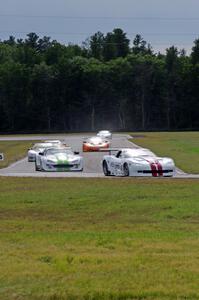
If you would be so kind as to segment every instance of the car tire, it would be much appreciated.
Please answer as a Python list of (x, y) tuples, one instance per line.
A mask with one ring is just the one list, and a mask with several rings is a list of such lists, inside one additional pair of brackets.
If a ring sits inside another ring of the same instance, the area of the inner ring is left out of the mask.
[(106, 161), (103, 161), (103, 171), (105, 176), (109, 176), (110, 175), (110, 171), (108, 170), (108, 166)]
[(35, 171), (40, 171), (40, 170), (35, 162)]
[(127, 163), (126, 162), (123, 166), (123, 172), (125, 177), (128, 177), (129, 175), (129, 168)]

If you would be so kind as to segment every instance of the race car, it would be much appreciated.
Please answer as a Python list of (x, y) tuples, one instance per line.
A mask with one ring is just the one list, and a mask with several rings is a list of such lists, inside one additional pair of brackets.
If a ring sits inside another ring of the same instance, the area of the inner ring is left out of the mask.
[(109, 155), (104, 155), (102, 162), (102, 166), (105, 176), (113, 175), (114, 176), (149, 176), (158, 177), (162, 176), (169, 177), (173, 176), (175, 171), (175, 166), (174, 162), (171, 158), (163, 157), (156, 157), (150, 150), (143, 148), (132, 149), (130, 148), (126, 148), (122, 149), (109, 149)]
[(48, 148), (36, 154), (35, 166), (35, 170), (38, 171), (58, 171), (56, 172), (65, 171), (83, 171), (83, 159), (80, 155), (79, 157), (79, 152), (73, 152), (71, 148), (69, 147), (62, 148), (56, 148), (52, 147), (54, 148)]
[(61, 145), (64, 143), (62, 141), (58, 140), (45, 140), (44, 143), (50, 143), (54, 145)]
[(111, 139), (112, 137), (112, 133), (110, 131), (106, 130), (101, 130), (103, 131), (99, 131), (97, 134), (97, 136), (104, 138), (105, 138), (108, 139), (106, 138)]
[(34, 145), (34, 146), (28, 150), (28, 162), (35, 162), (35, 158), (37, 153), (41, 152), (43, 149), (48, 148), (54, 146), (52, 143), (37, 143), (35, 144)]
[(95, 137), (91, 137), (86, 140), (83, 141), (83, 152), (87, 152), (98, 151), (101, 149), (105, 148), (109, 148), (110, 144), (110, 141), (106, 139), (100, 137), (94, 136)]

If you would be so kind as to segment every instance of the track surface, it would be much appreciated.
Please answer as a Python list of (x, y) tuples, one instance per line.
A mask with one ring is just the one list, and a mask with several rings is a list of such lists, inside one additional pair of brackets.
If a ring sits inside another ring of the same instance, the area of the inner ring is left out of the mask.
[[(55, 137), (55, 135), (51, 136), (36, 136), (32, 136), (16, 137), (1, 137), (0, 141), (11, 140), (37, 140), (58, 139), (63, 140), (76, 151), (79, 151), (84, 158), (84, 172), (35, 172), (35, 164), (27, 161), (27, 157), (19, 161), (4, 169), (0, 169), (0, 176), (11, 176), (34, 177), (104, 177), (101, 165), (102, 156), (106, 153), (99, 152), (82, 153), (82, 141), (87, 136), (83, 135), (59, 135)], [(111, 143), (111, 147), (126, 148), (124, 147), (133, 148), (138, 148), (138, 146), (127, 140), (132, 137), (124, 134), (114, 134)], [(187, 174), (177, 168), (176, 172), (175, 177), (184, 178), (199, 178), (199, 175), (195, 175)]]

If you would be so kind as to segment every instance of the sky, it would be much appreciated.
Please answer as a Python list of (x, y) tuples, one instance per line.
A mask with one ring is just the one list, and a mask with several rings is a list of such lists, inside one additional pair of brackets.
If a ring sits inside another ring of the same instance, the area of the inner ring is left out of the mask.
[(65, 44), (70, 43), (76, 43), (80, 45), (90, 36), (98, 31), (105, 33), (110, 32), (115, 28), (122, 28), (127, 34), (127, 36), (132, 42), (136, 34), (141, 34), (144, 39), (151, 44), (155, 52), (163, 52), (167, 48), (174, 45), (180, 49), (184, 48), (189, 53), (193, 45), (193, 41), (199, 37), (199, 0), (71, 0), (5, 0), (7, 1), (0, 0), (0, 40), (8, 39), (11, 34), (17, 38), (25, 38), (26, 34), (31, 32), (35, 32), (41, 37), (45, 35)]

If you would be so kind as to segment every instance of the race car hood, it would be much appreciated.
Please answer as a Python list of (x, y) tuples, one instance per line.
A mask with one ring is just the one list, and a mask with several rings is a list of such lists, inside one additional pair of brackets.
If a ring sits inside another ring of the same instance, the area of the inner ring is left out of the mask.
[(107, 143), (109, 142), (101, 139), (102, 138), (97, 139), (99, 138), (93, 138), (95, 139), (91, 139), (86, 142), (86, 143), (94, 146), (99, 146)]
[(147, 156), (140, 156), (136, 157), (128, 158), (130, 159), (128, 160), (134, 163), (141, 164), (156, 163), (158, 162), (162, 164), (166, 164), (171, 163), (173, 164), (173, 160), (171, 158), (163, 157)]
[(57, 153), (55, 154), (47, 155), (46, 158), (47, 160), (52, 162), (55, 163), (60, 164), (58, 163), (63, 164), (72, 163), (74, 162), (79, 163), (80, 159), (80, 157), (78, 156), (73, 155), (64, 153)]

